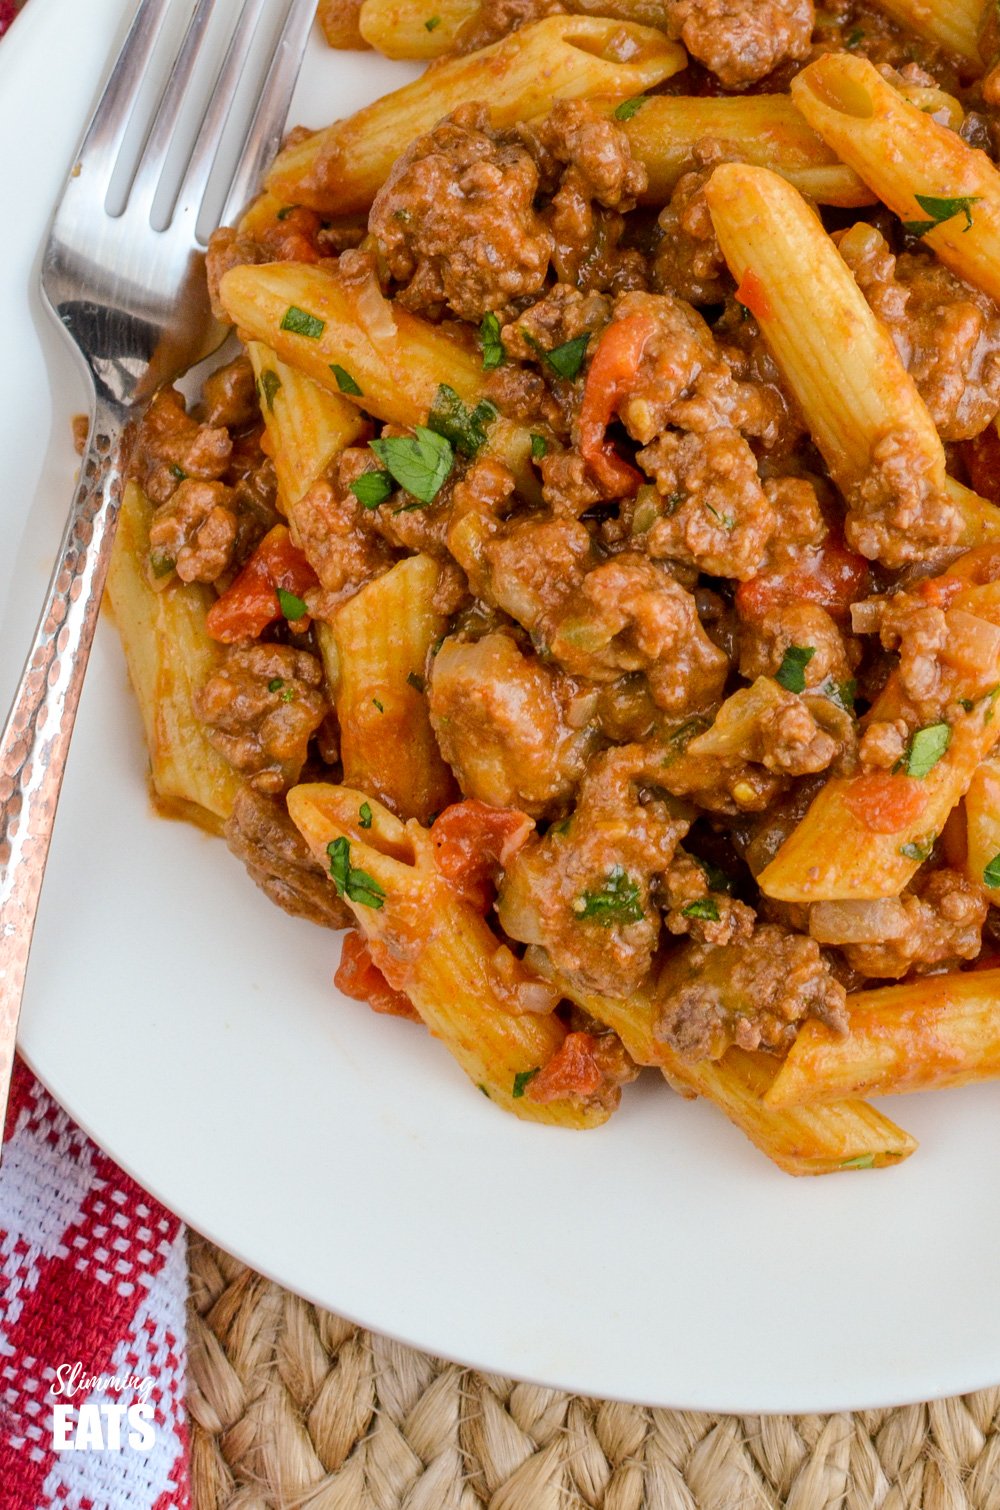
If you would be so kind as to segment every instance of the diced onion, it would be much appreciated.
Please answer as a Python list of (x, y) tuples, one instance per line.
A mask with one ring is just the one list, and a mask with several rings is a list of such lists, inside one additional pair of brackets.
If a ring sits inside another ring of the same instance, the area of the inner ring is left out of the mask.
[(875, 900), (826, 901), (814, 904), (810, 909), (809, 932), (816, 941), (823, 944), (864, 944), (899, 938), (906, 932), (907, 922), (905, 909), (899, 898), (884, 898)]

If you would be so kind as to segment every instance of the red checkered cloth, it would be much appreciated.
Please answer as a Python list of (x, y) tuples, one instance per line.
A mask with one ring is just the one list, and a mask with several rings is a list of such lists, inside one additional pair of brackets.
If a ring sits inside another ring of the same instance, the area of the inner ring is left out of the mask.
[[(0, 1507), (13, 1510), (191, 1510), (184, 1404), (186, 1259), (184, 1228), (85, 1136), (21, 1062), (17, 1063), (0, 1167)], [(135, 1420), (121, 1408), (151, 1406)]]
[(7, 31), (25, 0), (0, 0), (0, 38)]

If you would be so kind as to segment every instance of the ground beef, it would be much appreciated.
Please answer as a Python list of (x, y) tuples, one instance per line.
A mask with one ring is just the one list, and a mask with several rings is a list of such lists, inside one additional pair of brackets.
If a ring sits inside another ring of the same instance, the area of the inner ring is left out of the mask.
[(238, 534), (237, 516), (233, 506), (234, 491), (220, 482), (197, 481), (189, 478), (178, 484), (169, 498), (155, 512), (150, 524), (149, 541), (155, 580), (165, 581), (171, 564), (182, 581), (212, 583), (227, 570), (232, 561)]
[(938, 869), (920, 881), (917, 890), (900, 898), (905, 914), (904, 931), (898, 936), (873, 944), (841, 945), (842, 952), (851, 966), (865, 976), (876, 978), (899, 978), (913, 971), (920, 972), (944, 964), (974, 959), (980, 953), (982, 928), (988, 911), (988, 904), (981, 892), (956, 870)]
[(241, 356), (219, 368), (207, 377), (202, 388), (202, 402), (206, 423), (212, 426), (224, 426), (230, 429), (243, 429), (259, 420), (259, 406), (253, 367), (247, 357)]
[(225, 825), (225, 835), (229, 848), (244, 863), (250, 876), (266, 895), (286, 912), (337, 930), (350, 926), (353, 920), (350, 910), (338, 896), (326, 872), (314, 859), (280, 801), (243, 786), (238, 793), (232, 814)]
[(790, 647), (808, 648), (814, 653), (802, 668), (806, 688), (817, 688), (828, 682), (842, 687), (851, 680), (860, 653), (857, 642), (852, 636), (845, 636), (827, 611), (818, 605), (805, 602), (795, 602), (769, 608), (762, 616), (743, 625), (739, 643), (739, 669), (742, 676), (751, 681), (761, 675), (774, 676), (779, 670)]
[(812, 0), (667, 0), (667, 20), (693, 58), (704, 64), (727, 88), (737, 88), (760, 80), (785, 61), (803, 58), (809, 50), (815, 18)]
[(296, 504), (290, 519), (293, 542), (301, 549), (333, 602), (348, 598), (391, 566), (395, 554), (373, 529), (366, 511), (350, 491), (350, 484), (363, 472), (374, 468), (374, 457), (368, 449), (348, 448), (332, 469), (333, 477), (319, 478)]
[(219, 668), (195, 696), (195, 710), (205, 726), (207, 738), (258, 791), (267, 794), (281, 794), (298, 780), (311, 738), (330, 710), (322, 690), (323, 676), (319, 660), (308, 652), (271, 643), (228, 647)]
[(929, 722), (939, 715), (950, 696), (949, 675), (942, 663), (941, 653), (948, 644), (948, 626), (944, 611), (908, 594), (900, 593), (885, 600), (878, 632), (884, 649), (898, 651), (899, 660), (897, 673), (900, 689), (920, 720)]
[(651, 527), (646, 537), (646, 551), (652, 558), (669, 558), (691, 563), (703, 572), (745, 580), (758, 573), (775, 523), (774, 512), (760, 484), (756, 458), (745, 440), (734, 428), (719, 427), (702, 434), (666, 431), (638, 455), (643, 469), (654, 478), (658, 492), (666, 501), (667, 513)]
[(564, 14), (567, 8), (558, 0), (480, 0), (479, 8), (459, 31), (453, 51), (460, 56), (490, 45), (522, 27), (551, 15)]
[(938, 486), (923, 445), (907, 430), (892, 430), (878, 439), (872, 447), (868, 469), (858, 482), (849, 489), (845, 537), (849, 545), (869, 560), (878, 560), (892, 569), (920, 559), (935, 549), (956, 544), (964, 524), (955, 503)]
[(676, 935), (687, 934), (698, 942), (719, 945), (751, 937), (755, 920), (753, 910), (741, 901), (718, 891), (711, 892), (706, 868), (692, 856), (679, 849), (661, 885), (665, 904), (664, 921), (669, 932)]
[(613, 309), (613, 301), (607, 295), (593, 291), (582, 292), (570, 283), (559, 282), (546, 293), (544, 297), (520, 312), (516, 318), (502, 328), (502, 338), (505, 349), (510, 357), (521, 362), (542, 362), (539, 352), (548, 352), (585, 334), (594, 334), (609, 322)]
[(875, 720), (868, 724), (859, 742), (858, 749), (859, 760), (863, 770), (892, 770), (902, 759), (909, 741), (910, 731), (906, 721), (902, 718), (893, 720)]
[(494, 633), (475, 640), (446, 639), (432, 662), (429, 689), (430, 718), (442, 753), (454, 772), (464, 793), (498, 808), (511, 806), (538, 818), (562, 813), (579, 782), (596, 739), (587, 725), (587, 714), (593, 701), (577, 683), (519, 648), (512, 636)]
[(968, 440), (981, 433), (1000, 411), (1000, 311), (988, 295), (966, 283), (924, 251), (895, 257), (878, 229), (863, 223), (842, 237), (839, 247), (875, 314), (890, 331), (901, 358), (915, 382), (944, 441)]
[(417, 139), (397, 161), (372, 206), (369, 225), (393, 279), (400, 285), (399, 301), (417, 312), (437, 316), (448, 313), (477, 323), (489, 311), (505, 319), (515, 301), (542, 293), (554, 242), (533, 204), (539, 178), (530, 153), (513, 141), (502, 142), (489, 130), (487, 106), (466, 104), (428, 134)]
[(719, 162), (742, 160), (738, 151), (730, 150), (722, 143), (707, 139), (696, 146), (694, 153), (695, 169), (680, 178), (674, 188), (669, 202), (660, 213), (657, 224), (659, 234), (651, 270), (652, 287), (658, 292), (668, 293), (687, 300), (696, 305), (722, 302), (732, 287), (732, 280), (720, 248), (704, 192), (705, 186)]
[(529, 840), (508, 867), (497, 906), (504, 929), (512, 938), (544, 947), (558, 970), (585, 988), (620, 996), (637, 988), (648, 973), (660, 933), (660, 918), (650, 896), (655, 881), (666, 872), (689, 823), (679, 806), (654, 794), (661, 756), (658, 750), (640, 746), (621, 746), (593, 759), (581, 788), (578, 804), (569, 822), (553, 826), (544, 838)]
[(234, 443), (224, 426), (201, 424), (187, 414), (185, 400), (177, 388), (160, 389), (139, 422), (131, 455), (131, 472), (148, 498), (155, 504), (164, 504), (184, 480), (214, 481), (222, 478), (230, 464)]
[(322, 221), (317, 213), (303, 206), (292, 206), (281, 209), (281, 217), (255, 226), (251, 232), (223, 226), (211, 234), (206, 255), (206, 272), (212, 311), (216, 319), (228, 324), (230, 320), (219, 298), (219, 286), (226, 273), (236, 266), (254, 265), (277, 261), (289, 261), (313, 263), (320, 260), (325, 250), (322, 245)]
[(797, 1023), (812, 1017), (844, 1033), (847, 1028), (844, 987), (835, 980), (815, 941), (771, 924), (762, 924), (749, 937), (721, 946), (692, 943), (667, 960), (655, 991), (660, 1011), (654, 1035), (676, 1052), (689, 1059), (719, 1058), (732, 1043), (746, 1049), (786, 1050), (794, 1039)]

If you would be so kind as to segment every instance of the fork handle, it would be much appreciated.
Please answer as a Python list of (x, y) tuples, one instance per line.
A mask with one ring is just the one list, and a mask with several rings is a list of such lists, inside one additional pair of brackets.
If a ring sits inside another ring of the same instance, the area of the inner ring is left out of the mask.
[(13, 1067), (16, 1033), (33, 929), (57, 804), (84, 676), (96, 628), (122, 490), (119, 451), (127, 411), (98, 396), (78, 484), (38, 625), (0, 742), (0, 1125), (2, 1129)]

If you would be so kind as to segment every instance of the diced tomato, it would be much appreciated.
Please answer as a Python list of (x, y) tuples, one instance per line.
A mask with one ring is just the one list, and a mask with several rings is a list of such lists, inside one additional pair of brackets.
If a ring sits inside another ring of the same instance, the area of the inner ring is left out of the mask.
[(432, 825), (431, 832), (438, 869), (476, 909), (485, 912), (492, 902), (499, 870), (510, 862), (534, 828), (533, 820), (518, 809), (492, 807), (476, 799), (468, 799), (445, 808)]
[(344, 934), (340, 964), (334, 976), (334, 983), (344, 994), (354, 999), (366, 1001), (375, 1012), (420, 1021), (419, 1015), (406, 995), (392, 987), (372, 959), (368, 943), (360, 931), (350, 930)]
[(765, 572), (739, 585), (734, 599), (739, 615), (746, 620), (759, 620), (772, 609), (802, 602), (818, 604), (835, 617), (846, 618), (853, 603), (866, 596), (870, 588), (870, 563), (837, 541), (830, 540), (810, 552), (799, 564), (782, 571)]
[(570, 1032), (549, 1062), (530, 1080), (525, 1089), (525, 1095), (532, 1100), (543, 1103), (573, 1095), (584, 1097), (593, 1095), (601, 1086), (603, 1079), (602, 1069), (596, 1056), (597, 1039), (587, 1032)]
[(919, 781), (902, 773), (872, 772), (855, 778), (845, 796), (846, 805), (855, 817), (873, 833), (889, 835), (902, 832), (919, 819), (926, 807), (928, 799), (926, 791)]
[(764, 283), (752, 268), (747, 267), (735, 293), (735, 297), (759, 322), (773, 317), (773, 310)]
[(619, 456), (605, 436), (606, 429), (622, 401), (634, 390), (645, 346), (654, 328), (649, 316), (637, 314), (612, 323), (605, 330), (592, 357), (579, 416), (579, 439), (580, 451), (597, 480), (609, 497), (633, 497), (643, 480), (638, 470)]
[(946, 609), (960, 593), (968, 591), (969, 582), (959, 577), (944, 576), (924, 579), (916, 586), (915, 592), (931, 606)]
[(1000, 504), (1000, 439), (995, 424), (991, 424), (978, 436), (960, 444), (958, 448), (967, 466), (971, 485), (974, 491), (994, 504)]
[(277, 589), (282, 589), (298, 597), (318, 584), (318, 578), (303, 553), (293, 544), (287, 526), (277, 524), (262, 540), (244, 568), (211, 608), (206, 618), (206, 628), (211, 637), (227, 644), (258, 637), (269, 625), (283, 617)]
[(322, 219), (319, 214), (303, 206), (285, 207), (280, 220), (276, 219), (258, 232), (258, 238), (262, 247), (269, 253), (272, 260), (313, 263), (319, 260), (321, 253), (317, 242), (322, 228)]

